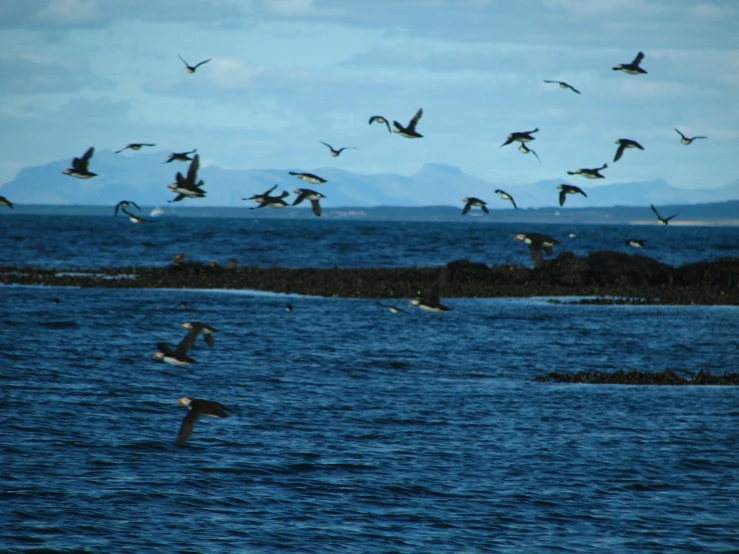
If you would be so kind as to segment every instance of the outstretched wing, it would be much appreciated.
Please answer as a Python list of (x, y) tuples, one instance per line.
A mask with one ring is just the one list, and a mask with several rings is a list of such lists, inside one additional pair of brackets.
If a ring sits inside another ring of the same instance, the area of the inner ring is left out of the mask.
[(567, 193), (566, 193), (565, 189), (562, 189), (559, 194), (559, 205), (562, 206), (564, 205), (566, 198)]
[(424, 109), (420, 108), (411, 120), (409, 124), (407, 129), (410, 131), (414, 131), (417, 124), (423, 114), (423, 110)]
[(656, 209), (651, 203), (650, 205), (651, 209), (656, 216), (659, 220), (663, 220), (662, 219), (660, 215)]
[(186, 354), (196, 341), (199, 331), (196, 327), (192, 327), (178, 345), (175, 351), (175, 356), (182, 356)]
[(632, 62), (632, 65), (639, 65), (643, 59), (645, 57), (643, 52), (640, 51)]
[(467, 214), (470, 210), (472, 206), (471, 202), (467, 202), (464, 207), (462, 212), (462, 216), (463, 215)]
[(622, 156), (625, 150), (626, 146), (625, 142), (620, 142), (618, 148), (614, 158), (614, 162), (618, 161)]
[(205, 60), (200, 62), (193, 67), (193, 69), (196, 69), (202, 65), (203, 65), (211, 61), (211, 59), (207, 59)]
[(313, 213), (317, 216), (321, 216), (321, 208), (319, 202), (319, 200), (311, 200), (312, 208)]
[(90, 147), (81, 158), (74, 158), (72, 163), (73, 169), (80, 171), (87, 171), (88, 163), (90, 159), (94, 153), (94, 147)]
[(199, 156), (197, 153), (193, 158), (188, 169), (187, 178), (187, 182), (191, 184), (195, 185), (196, 180), (197, 176), (197, 172), (199, 168)]
[(175, 442), (176, 445), (183, 445), (193, 432), (194, 426), (200, 415), (196, 412), (191, 410), (185, 417), (182, 422)]
[(566, 86), (574, 92), (578, 94), (582, 94), (581, 93), (579, 90), (572, 86), (566, 83), (565, 84)]

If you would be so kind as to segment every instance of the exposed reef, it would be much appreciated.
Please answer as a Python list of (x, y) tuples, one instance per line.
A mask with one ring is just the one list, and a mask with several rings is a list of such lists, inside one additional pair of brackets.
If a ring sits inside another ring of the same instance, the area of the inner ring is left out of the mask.
[(642, 372), (635, 369), (625, 372), (621, 369), (612, 373), (607, 373), (596, 371), (582, 371), (571, 374), (565, 374), (553, 372), (547, 375), (534, 378), (534, 381), (541, 382), (575, 383), (584, 384), (610, 384), (633, 385), (739, 385), (739, 373), (730, 374), (726, 373), (720, 376), (714, 376), (707, 369), (701, 368), (698, 373), (694, 375), (681, 370), (679, 376), (674, 370), (667, 368), (660, 372)]
[(739, 305), (739, 258), (724, 258), (709, 262), (694, 263), (675, 268), (644, 256), (602, 251), (580, 258), (566, 251), (537, 269), (512, 265), (489, 266), (464, 260), (453, 261), (441, 268), (334, 268), (328, 269), (239, 267), (233, 261), (230, 267), (179, 260), (163, 267), (134, 267), (56, 270), (36, 268), (0, 267), (0, 284), (13, 284), (121, 288), (201, 288), (252, 289), (284, 293), (355, 298), (411, 298), (439, 283), (442, 297), (587, 297), (576, 302), (612, 304)]

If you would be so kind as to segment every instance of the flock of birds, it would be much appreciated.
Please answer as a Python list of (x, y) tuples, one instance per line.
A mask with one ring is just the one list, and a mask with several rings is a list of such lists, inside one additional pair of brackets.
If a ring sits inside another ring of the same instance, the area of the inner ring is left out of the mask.
[[(201, 334), (209, 347), (214, 345), (213, 335), (218, 330), (202, 322), (187, 322), (181, 326), (188, 331), (175, 349), (166, 343), (158, 343), (153, 359), (160, 362), (181, 366), (198, 363), (187, 354)], [(206, 197), (203, 180), (197, 178), (200, 160), (196, 149), (185, 152), (171, 153), (164, 163), (189, 162), (187, 173), (176, 172), (175, 181), (166, 187), (176, 196), (170, 202)], [(192, 434), (195, 423), (200, 417), (227, 418), (229, 410), (218, 402), (184, 397), (176, 403), (190, 410), (180, 427), (175, 443), (182, 446)], [(270, 208), (281, 208), (298, 205), (307, 200), (311, 203), (313, 214), (321, 216), (320, 200), (326, 197), (322, 193), (306, 188), (295, 188), (296, 199), (290, 204), (285, 200), (290, 194), (286, 191), (271, 197), (278, 184), (268, 190), (242, 200), (257, 202), (251, 209)], [(543, 266), (543, 254), (552, 255), (552, 248), (560, 242), (541, 233), (519, 233), (513, 239), (525, 243), (528, 247), (535, 267)], [(369, 118), (369, 125), (377, 124), (386, 126), (389, 133), (412, 139), (424, 138), (416, 129), (424, 113), (420, 108), (405, 126), (394, 120), (391, 127), (389, 119), (377, 114)], [(439, 290), (444, 281), (443, 270), (438, 281), (425, 295), (420, 293), (408, 304), (430, 312), (442, 312), (450, 310), (440, 302)], [(72, 159), (71, 167), (61, 173), (77, 179), (89, 179), (98, 175), (88, 170), (95, 147), (90, 147), (81, 157)], [(529, 147), (539, 129), (510, 133), (501, 147), (516, 143), (523, 154), (533, 154), (540, 163), (539, 155)], [(141, 209), (133, 200), (123, 200), (115, 206), (113, 215), (126, 214), (132, 223), (144, 223), (149, 221), (132, 212), (130, 208)], [(636, 76), (648, 73), (640, 66), (645, 54), (640, 51), (632, 62), (614, 66), (613, 70)], [(633, 139), (621, 138), (615, 141), (618, 146), (613, 161), (617, 163), (628, 149), (644, 150), (643, 146)], [(596, 168), (580, 168), (566, 173), (590, 179), (605, 178), (600, 172), (608, 168), (608, 163)], [(560, 206), (564, 205), (568, 194), (579, 194), (587, 198), (587, 193), (577, 186), (563, 183), (557, 186)], [(489, 214), (486, 202), (478, 198), (468, 197), (463, 199), (463, 215), (469, 213), (474, 206)], [(322, 185), (328, 181), (316, 175), (292, 171), (288, 173), (311, 185)], [(114, 153), (120, 153), (126, 150), (138, 151), (143, 148), (157, 146), (152, 143), (130, 143)], [(188, 72), (193, 75), (198, 68), (209, 62), (210, 58), (191, 65), (178, 54)], [(511, 203), (514, 209), (518, 209), (514, 196), (498, 188), (495, 192), (503, 200)], [(574, 93), (581, 94), (579, 90), (564, 81), (544, 80)], [(343, 152), (354, 147), (335, 148), (328, 143), (320, 142), (327, 147), (332, 157), (338, 157)], [(708, 138), (704, 136), (688, 137), (675, 128), (683, 145), (690, 145), (694, 140)], [(652, 204), (652, 210), (660, 223), (666, 225), (678, 214), (663, 218)], [(635, 247), (645, 247), (645, 240), (627, 239), (625, 245)], [(14, 207), (12, 202), (0, 195), (0, 206)], [(398, 307), (377, 303), (394, 313), (403, 312)]]

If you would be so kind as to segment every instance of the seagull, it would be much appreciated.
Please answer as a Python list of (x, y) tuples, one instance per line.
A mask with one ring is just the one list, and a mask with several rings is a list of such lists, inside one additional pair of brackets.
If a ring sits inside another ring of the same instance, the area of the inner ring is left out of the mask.
[(647, 74), (647, 71), (643, 69), (639, 66), (644, 57), (644, 53), (640, 51), (632, 62), (627, 64), (619, 64), (611, 68), (615, 71), (619, 71), (619, 70), (631, 75), (643, 74)]
[(13, 203), (3, 196), (0, 196), (0, 207), (6, 206), (12, 209), (14, 209), (14, 207)]
[(74, 158), (72, 161), (72, 167), (63, 171), (62, 174), (68, 175), (80, 179), (88, 179), (98, 175), (88, 171), (88, 163), (94, 153), (94, 147), (90, 147), (81, 158)]
[(670, 220), (679, 215), (679, 212), (670, 216), (666, 218), (662, 218), (654, 206), (650, 204), (650, 206), (653, 212), (656, 216), (659, 222), (664, 225), (668, 225)]
[(496, 189), (495, 192), (499, 195), (501, 199), (510, 201), (515, 209), (517, 209), (517, 206), (513, 197), (504, 191), (500, 189)]
[(283, 193), (279, 196), (274, 197), (270, 196), (265, 197), (259, 205), (254, 207), (250, 208), (251, 210), (268, 207), (269, 208), (284, 208), (289, 205), (282, 199), (290, 195), (287, 191), (283, 191)]
[(242, 198), (242, 200), (253, 200), (259, 203), (263, 202), (268, 197), (271, 192), (275, 190), (278, 186), (276, 183), (274, 186), (265, 192), (261, 194), (253, 195), (247, 199), (248, 198)]
[(473, 206), (480, 207), (483, 212), (487, 214), (489, 211), (487, 207), (485, 202), (479, 199), (472, 197), (462, 199), (465, 204), (462, 214), (463, 215), (467, 214)]
[(567, 194), (581, 194), (586, 197), (587, 197), (586, 193), (581, 189), (579, 187), (565, 184), (561, 184), (556, 187), (561, 191), (559, 194), (559, 205), (563, 206), (565, 202)]
[(156, 344), (158, 351), (151, 356), (155, 361), (162, 361), (171, 365), (180, 366), (196, 364), (198, 362), (186, 354), (195, 342), (200, 331), (192, 327), (174, 350), (173, 350), (169, 344), (161, 342)]
[(588, 169), (583, 168), (575, 170), (574, 172), (570, 171), (566, 172), (570, 175), (580, 175), (589, 179), (593, 179), (606, 178), (598, 172), (608, 167), (608, 164), (603, 164), (600, 168)]
[(173, 153), (169, 154), (169, 159), (162, 163), (169, 163), (173, 161), (184, 161), (182, 162), (192, 161), (192, 158), (189, 157), (189, 155), (195, 153), (198, 149), (194, 149), (188, 152), (178, 153)]
[(357, 149), (354, 147), (343, 147), (338, 149), (338, 150), (333, 148), (332, 146), (324, 142), (320, 141), (319, 140), (320, 143), (325, 145), (326, 146), (330, 149), (330, 155), (333, 157), (338, 157), (341, 153), (343, 151), (347, 149)]
[(121, 208), (125, 209), (132, 205), (133, 206), (140, 211), (140, 207), (135, 203), (136, 202), (123, 200), (124, 201), (119, 202), (115, 207), (114, 216), (117, 216), (119, 209)]
[(421, 107), (410, 121), (407, 127), (403, 127), (398, 121), (392, 121), (395, 128), (394, 132), (406, 138), (421, 138), (424, 136), (416, 132), (415, 128), (418, 122), (423, 114), (423, 110)]
[(407, 312), (401, 309), (391, 305), (384, 304), (376, 300), (376, 304), (381, 307), (388, 309), (390, 312), (395, 314), (398, 313), (407, 313)]
[(527, 147), (524, 142), (521, 142), (519, 147), (518, 150), (525, 154), (532, 153), (533, 153), (537, 160), (541, 163), (539, 158), (537, 154), (534, 150)]
[(561, 81), (548, 80), (544, 80), (545, 83), (553, 83), (557, 84), (563, 89), (569, 89), (578, 94), (581, 94), (579, 90), (576, 89), (572, 86), (565, 82)]
[(614, 142), (619, 145), (613, 161), (615, 162), (619, 160), (622, 156), (624, 152), (627, 148), (636, 148), (641, 150), (645, 150), (639, 143), (633, 140), (629, 139), (618, 139)]
[(290, 175), (294, 175), (299, 179), (311, 184), (321, 184), (326, 182), (326, 180), (320, 177), (310, 173), (289, 172)]
[(291, 206), (295, 206), (299, 204), (304, 200), (308, 200), (311, 201), (313, 213), (317, 216), (321, 216), (321, 207), (318, 200), (325, 198), (325, 196), (318, 192), (308, 189), (297, 188), (293, 191), (298, 196)]
[(180, 406), (187, 407), (189, 412), (182, 421), (175, 443), (178, 446), (182, 446), (192, 434), (196, 422), (201, 416), (215, 418), (224, 419), (229, 417), (228, 411), (230, 410), (218, 402), (187, 397), (182, 397), (176, 402)]
[(628, 239), (625, 241), (625, 245), (637, 248), (641, 248), (646, 246), (646, 242), (645, 240), (635, 239)]
[(178, 54), (179, 59), (185, 64), (187, 70), (190, 74), (194, 74), (197, 68), (211, 61), (211, 58), (205, 60), (200, 62), (193, 66), (191, 66)]
[(181, 329), (193, 330), (196, 334), (202, 334), (204, 339), (208, 346), (212, 347), (214, 343), (213, 333), (219, 332), (217, 331), (219, 330), (207, 324), (199, 322), (186, 322), (181, 325)]
[(675, 131), (681, 136), (680, 142), (683, 144), (687, 145), (691, 144), (694, 140), (699, 139), (707, 139), (707, 137), (705, 136), (700, 136), (690, 137), (692, 138), (687, 137), (681, 132), (676, 128), (675, 127)]
[(529, 233), (527, 234), (518, 234), (514, 236), (514, 241), (523, 241), (528, 246), (531, 257), (535, 267), (540, 268), (543, 264), (542, 250), (548, 255), (552, 255), (552, 247), (560, 242), (545, 235), (538, 233)]
[(150, 143), (130, 143), (123, 148), (115, 152), (115, 154), (121, 153), (127, 149), (130, 149), (136, 151), (140, 150), (143, 147), (153, 147), (157, 145)]
[(518, 141), (522, 143), (531, 141), (536, 139), (531, 135), (539, 131), (538, 127), (533, 130), (531, 131), (519, 132), (515, 132), (511, 133), (507, 136), (507, 140), (499, 147), (502, 147), (512, 143), (513, 142)]
[(392, 133), (388, 120), (382, 116), (377, 115), (373, 116), (369, 119), (369, 124), (376, 123), (385, 124), (387, 127), (389, 133)]

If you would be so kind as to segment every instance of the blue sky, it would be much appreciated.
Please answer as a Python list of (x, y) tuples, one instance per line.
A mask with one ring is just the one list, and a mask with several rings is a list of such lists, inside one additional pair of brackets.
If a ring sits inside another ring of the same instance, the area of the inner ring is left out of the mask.
[[(338, 167), (361, 173), (414, 174), (424, 163), (445, 163), (492, 182), (519, 185), (546, 179), (567, 179), (566, 170), (610, 164), (600, 184), (574, 176), (567, 181), (586, 186), (661, 179), (681, 188), (714, 188), (739, 179), (739, 2), (678, 0), (402, 0), (0, 0), (0, 184), (11, 180), (20, 168), (81, 155), (88, 146), (115, 151), (130, 142), (154, 142), (162, 154), (198, 148), (204, 165), (246, 169)], [(375, 113), (407, 123), (420, 106), (425, 110), (417, 129), (425, 138), (410, 141), (366, 122)], [(541, 129), (531, 144), (542, 163), (510, 146), (499, 148), (509, 132)], [(630, 62), (641, 49), (647, 75), (630, 76), (610, 69), (618, 63)], [(647, 149), (643, 152), (630, 150), (615, 164), (616, 138), (634, 138)], [(358, 148), (333, 159), (318, 141)], [(565, 80), (582, 91), (581, 96), (541, 82), (545, 79)], [(681, 146), (675, 127), (690, 135), (707, 135), (710, 139)], [(192, 63), (213, 58), (193, 75), (186, 73), (177, 53)]]

